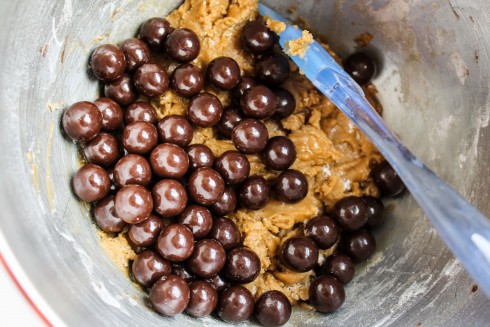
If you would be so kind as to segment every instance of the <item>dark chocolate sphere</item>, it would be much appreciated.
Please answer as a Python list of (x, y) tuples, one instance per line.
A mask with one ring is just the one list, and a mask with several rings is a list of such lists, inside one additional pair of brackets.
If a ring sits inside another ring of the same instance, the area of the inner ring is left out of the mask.
[(100, 133), (102, 126), (102, 116), (97, 106), (93, 103), (85, 101), (81, 101), (73, 104), (63, 113), (62, 121), (62, 125), (65, 132), (72, 140), (79, 142), (86, 142), (96, 137)]
[(151, 289), (149, 298), (153, 308), (159, 313), (166, 316), (174, 316), (183, 312), (186, 308), (189, 302), (190, 296), (190, 291), (186, 282), (181, 278), (175, 275), (168, 275), (157, 280)]
[(103, 199), (108, 194), (111, 184), (110, 178), (105, 170), (99, 166), (92, 164), (84, 164), (75, 174), (72, 181), (73, 189), (75, 193), (82, 201), (91, 202), (97, 201)]
[(255, 307), (255, 316), (260, 324), (264, 326), (269, 327), (281, 326), (287, 323), (291, 315), (292, 311), (292, 307), (290, 302), (288, 298), (281, 292), (276, 290), (272, 290), (266, 292), (262, 294), (256, 302)]
[(124, 72), (126, 68), (126, 62), (124, 54), (117, 46), (110, 44), (104, 44), (96, 48), (92, 54), (90, 60), (90, 66), (95, 77), (98, 79), (105, 81), (111, 81), (116, 79), (121, 76)]
[(310, 238), (304, 237), (293, 237), (288, 239), (280, 246), (279, 251), (279, 257), (282, 263), (292, 270), (300, 272), (305, 272), (311, 270), (316, 265), (318, 258), (318, 249), (316, 245)]
[(368, 208), (365, 201), (361, 197), (353, 196), (349, 196), (342, 199), (335, 204), (332, 211), (332, 216), (339, 225), (339, 226), (348, 231), (354, 231), (359, 229), (364, 226), (367, 221), (368, 217)]
[(284, 170), (289, 168), (293, 164), (296, 159), (297, 152), (294, 144), (288, 137), (282, 136), (277, 136), (270, 138), (265, 148), (262, 153), (262, 157), (265, 164), (267, 168), (275, 170)]
[(345, 293), (343, 285), (335, 278), (331, 276), (320, 276), (313, 281), (310, 286), (309, 291), (309, 301), (312, 306), (318, 311), (324, 313), (330, 313), (335, 311), (341, 307), (345, 300)]
[(240, 68), (237, 63), (233, 58), (227, 57), (219, 57), (212, 60), (209, 64), (207, 68), (206, 75), (207, 81), (212, 85), (219, 89), (224, 90), (230, 90), (234, 88), (238, 83), (240, 78)]
[(252, 294), (244, 286), (231, 286), (222, 292), (219, 298), (217, 309), (217, 313), (220, 318), (226, 322), (231, 323), (239, 323), (247, 320), (253, 314), (254, 306), (254, 299)]
[(261, 268), (261, 263), (259, 257), (251, 250), (245, 247), (238, 247), (229, 251), (227, 254), (225, 270), (226, 276), (231, 280), (242, 284), (251, 282), (257, 278), (260, 272)]
[(217, 305), (218, 299), (218, 293), (208, 282), (204, 281), (194, 281), (189, 283), (190, 293), (190, 300), (187, 306), (186, 311), (188, 314), (194, 317), (203, 317), (209, 315), (213, 312)]
[(271, 50), (277, 41), (277, 35), (267, 27), (262, 17), (261, 17), (247, 23), (244, 27), (242, 31), (241, 38), (243, 47), (249, 52), (253, 54), (262, 54), (267, 52)]
[(227, 259), (226, 253), (222, 245), (218, 241), (211, 239), (203, 239), (195, 243), (194, 251), (187, 261), (189, 269), (197, 276), (204, 278), (209, 278), (219, 273), (223, 268)]
[(185, 226), (181, 224), (170, 224), (163, 229), (158, 239), (157, 246), (158, 252), (166, 259), (173, 262), (180, 262), (186, 260), (192, 255), (194, 248), (194, 239), (191, 231)]
[(352, 258), (355, 262), (359, 262), (363, 261), (367, 259), (373, 255), (376, 249), (376, 241), (373, 235), (367, 230), (362, 229), (355, 232), (345, 235), (343, 241), (343, 246), (344, 252)]
[(188, 190), (190, 195), (193, 200), (199, 204), (207, 206), (216, 203), (220, 199), (224, 192), (225, 183), (223, 179), (219, 173), (214, 170), (210, 168), (200, 168), (193, 172), (189, 179), (188, 186)]
[(251, 176), (246, 179), (241, 185), (238, 194), (239, 201), (241, 205), (245, 208), (253, 210), (257, 210), (263, 208), (267, 203), (269, 198), (270, 192), (270, 188), (266, 180), (261, 176)]
[(184, 63), (189, 62), (195, 59), (199, 55), (200, 49), (200, 42), (198, 37), (192, 30), (185, 28), (180, 28), (175, 30), (166, 38), (165, 43), (165, 50), (167, 55), (172, 59), (176, 61)]
[(297, 170), (289, 169), (282, 172), (276, 179), (274, 185), (275, 194), (279, 200), (288, 203), (296, 203), (302, 200), (307, 196), (308, 192), (308, 182), (305, 175), (301, 172)]
[(389, 196), (394, 196), (398, 195), (404, 191), (405, 186), (400, 178), (398, 174), (391, 166), (387, 161), (385, 161), (375, 166), (372, 172), (372, 176), (376, 185), (379, 189), (382, 195)]

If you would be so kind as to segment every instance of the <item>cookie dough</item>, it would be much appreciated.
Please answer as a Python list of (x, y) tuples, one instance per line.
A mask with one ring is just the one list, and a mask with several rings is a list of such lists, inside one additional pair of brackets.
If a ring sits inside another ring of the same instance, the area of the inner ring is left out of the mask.
[[(272, 200), (263, 209), (255, 211), (241, 209), (228, 217), (237, 223), (242, 233), (244, 245), (253, 250), (261, 260), (262, 270), (258, 278), (245, 286), (257, 297), (269, 290), (280, 290), (294, 303), (308, 298), (308, 287), (314, 272), (300, 273), (291, 271), (280, 265), (276, 258), (276, 251), (281, 242), (303, 230), (297, 225), (322, 214), (339, 200), (350, 195), (378, 195), (378, 190), (369, 176), (372, 164), (381, 161), (382, 157), (378, 151), (339, 109), (316, 89), (291, 61), (291, 77), (283, 86), (294, 95), (297, 105), (293, 114), (279, 122), (272, 120), (265, 121), (270, 136), (287, 135), (295, 144), (297, 151), (297, 159), (292, 167), (303, 172), (308, 179), (310, 189), (306, 198), (297, 204), (287, 204)], [(240, 34), (244, 25), (258, 16), (256, 0), (188, 0), (167, 17), (174, 28), (186, 27), (196, 32), (201, 42), (201, 53), (192, 63), (204, 70), (210, 61), (219, 56), (233, 57), (241, 67), (242, 75), (254, 75), (253, 58), (241, 48)], [(235, 148), (231, 141), (220, 139), (213, 128), (196, 128), (192, 143), (206, 144), (217, 157), (224, 152)], [(160, 118), (171, 114), (186, 115), (188, 101), (170, 90), (166, 94), (153, 101)], [(102, 242), (121, 268), (126, 267), (122, 262), (135, 256), (129, 248), (123, 233), (117, 239)], [(275, 178), (278, 173), (266, 170), (258, 155), (248, 155), (251, 165), (251, 175), (260, 175), (267, 179)], [(208, 87), (207, 91), (219, 97), (225, 107), (230, 104), (230, 92), (221, 92)], [(371, 102), (380, 111), (380, 106), (375, 100), (376, 89), (372, 85), (363, 88)], [(335, 251), (335, 246), (329, 250), (321, 251), (320, 261)], [(341, 61), (327, 45), (323, 45), (336, 60)]]
[[(308, 288), (313, 272), (303, 273), (288, 271), (277, 262), (275, 255), (277, 247), (286, 239), (298, 232), (294, 226), (323, 213), (326, 207), (331, 207), (341, 198), (351, 195), (378, 195), (378, 191), (370, 177), (370, 165), (383, 159), (378, 151), (344, 114), (343, 114), (303, 76), (292, 62), (292, 75), (283, 87), (289, 90), (295, 97), (297, 104), (294, 114), (278, 123), (272, 120), (265, 122), (271, 136), (288, 135), (297, 148), (297, 159), (292, 168), (302, 171), (309, 180), (310, 190), (307, 197), (297, 204), (287, 204), (272, 200), (262, 210), (252, 211), (241, 209), (229, 217), (237, 223), (243, 235), (244, 245), (256, 252), (262, 262), (262, 272), (255, 281), (245, 286), (257, 297), (266, 291), (274, 289), (284, 292), (293, 303), (308, 299)], [(253, 58), (240, 46), (240, 32), (247, 22), (257, 17), (257, 0), (213, 0), (209, 1), (187, 0), (181, 7), (169, 15), (168, 19), (174, 27), (186, 27), (196, 31), (201, 41), (201, 53), (194, 63), (204, 69), (211, 60), (219, 56), (230, 56), (238, 62), (244, 75), (253, 75)], [(234, 148), (232, 141), (219, 139), (212, 128), (196, 130), (193, 143), (204, 143), (217, 155)], [(185, 114), (187, 101), (169, 92), (155, 103), (161, 115), (176, 114)], [(267, 179), (273, 178), (278, 174), (267, 170), (257, 155), (249, 155), (251, 173), (263, 176)], [(299, 55), (312, 41), (311, 33), (306, 32), (303, 38), (290, 45), (290, 51), (297, 51)], [(207, 91), (217, 94), (225, 106), (230, 104), (229, 93), (208, 89)], [(373, 87), (364, 90), (373, 98), (376, 91)], [(333, 252), (334, 248), (322, 252), (321, 260)], [(326, 44), (325, 49), (333, 53)]]
[(311, 33), (309, 31), (305, 30), (304, 30), (301, 37), (295, 40), (290, 41), (286, 42), (286, 49), (287, 53), (293, 56), (298, 56), (302, 59), (304, 57), (310, 45), (313, 41), (313, 37)]
[(268, 17), (265, 17), (265, 21), (268, 28), (277, 34), (279, 34), (283, 32), (286, 28), (286, 24), (285, 23), (274, 20)]

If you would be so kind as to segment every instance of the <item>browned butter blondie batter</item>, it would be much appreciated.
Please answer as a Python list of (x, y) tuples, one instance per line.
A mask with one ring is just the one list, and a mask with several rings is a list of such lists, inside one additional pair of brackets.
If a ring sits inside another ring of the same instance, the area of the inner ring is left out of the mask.
[[(260, 210), (241, 209), (228, 216), (238, 224), (243, 237), (243, 244), (253, 250), (259, 256), (262, 266), (261, 274), (254, 282), (244, 285), (257, 297), (269, 290), (280, 290), (294, 303), (299, 300), (307, 300), (309, 284), (314, 272), (297, 273), (281, 266), (276, 259), (277, 248), (285, 240), (302, 232), (303, 227), (297, 225), (322, 214), (341, 199), (350, 196), (379, 196), (379, 192), (370, 176), (372, 164), (383, 160), (378, 151), (341, 111), (303, 76), (291, 61), (291, 77), (281, 86), (293, 94), (296, 104), (293, 114), (279, 121), (271, 119), (265, 121), (270, 136), (287, 135), (294, 143), (297, 153), (296, 160), (291, 168), (303, 172), (309, 180), (309, 191), (307, 197), (299, 203), (289, 204), (272, 199)], [(201, 51), (194, 64), (204, 70), (210, 61), (219, 56), (227, 56), (236, 60), (245, 76), (255, 76), (254, 57), (242, 48), (241, 33), (246, 23), (258, 17), (257, 1), (251, 0), (229, 1), (225, 0), (205, 1), (192, 0), (186, 2), (167, 17), (172, 26), (188, 28), (195, 31), (201, 41)], [(220, 138), (215, 128), (195, 129), (193, 143), (206, 144), (217, 157), (226, 151), (236, 149), (231, 141)], [(153, 102), (161, 116), (173, 114), (186, 115), (187, 102), (171, 90)], [(264, 176), (268, 180), (276, 177), (279, 173), (266, 169), (259, 155), (248, 155), (251, 166), (250, 175)], [(231, 104), (231, 92), (219, 92), (209, 89), (219, 97), (225, 107)], [(320, 252), (320, 261), (335, 251), (336, 246)], [(373, 97), (376, 91), (373, 86), (366, 86), (368, 96)], [(325, 48), (340, 61), (325, 43)]]
[[(103, 83), (104, 96), (93, 102), (76, 102), (63, 113), (62, 126), (67, 136), (80, 144), (86, 164), (77, 171), (73, 179), (73, 190), (80, 200), (93, 203), (93, 216), (98, 227), (102, 246), (118, 267), (149, 292), (149, 300), (156, 311), (165, 316), (173, 316), (185, 311), (193, 317), (203, 317), (215, 311), (224, 322), (237, 323), (254, 316), (263, 326), (280, 326), (287, 322), (291, 314), (291, 304), (304, 303), (323, 313), (335, 312), (345, 301), (344, 286), (354, 278), (354, 263), (368, 259), (375, 252), (376, 242), (370, 231), (382, 223), (384, 207), (378, 196), (399, 194), (404, 188), (400, 179), (378, 151), (339, 109), (311, 84), (279, 47), (276, 33), (285, 27), (281, 24), (258, 16), (256, 0), (187, 0), (166, 18), (151, 18), (142, 24), (138, 37), (125, 40), (119, 47), (108, 44), (99, 46), (91, 55), (90, 72)], [(366, 54), (355, 53), (343, 62), (345, 69), (363, 88), (369, 101), (381, 112), (381, 107), (375, 98), (376, 88), (369, 82), (375, 73), (375, 62)], [(303, 37), (289, 44), (287, 53), (303, 55), (314, 38), (305, 30)], [(340, 63), (340, 59), (323, 43), (324, 48)]]

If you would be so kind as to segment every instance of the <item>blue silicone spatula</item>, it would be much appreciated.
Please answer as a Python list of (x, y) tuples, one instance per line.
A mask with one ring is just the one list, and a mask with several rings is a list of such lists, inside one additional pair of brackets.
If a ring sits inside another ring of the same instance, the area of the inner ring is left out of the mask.
[[(289, 55), (290, 57), (309, 80), (340, 109), (348, 116), (379, 150), (396, 171), (448, 247), (461, 262), (489, 298), (490, 296), (490, 220), (436, 175), (419, 159), (407, 149), (387, 127), (382, 119), (366, 99), (362, 90), (359, 86), (328, 53), (320, 44), (315, 41), (310, 45), (303, 57)], [(263, 4), (259, 4), (259, 11), (261, 15), (286, 24), (286, 29), (279, 34), (279, 42), (282, 48), (287, 50), (288, 41), (299, 39), (302, 35), (302, 30), (295, 26), (288, 20)]]

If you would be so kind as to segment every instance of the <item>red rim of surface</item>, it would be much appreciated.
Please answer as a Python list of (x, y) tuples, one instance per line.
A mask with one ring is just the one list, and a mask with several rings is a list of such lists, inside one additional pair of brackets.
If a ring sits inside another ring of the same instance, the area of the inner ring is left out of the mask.
[(26, 291), (20, 283), (12, 271), (4, 258), (0, 252), (0, 261), (6, 269), (7, 273), (17, 288), (38, 316), (43, 322), (46, 326), (53, 326), (47, 318), (39, 308), (30, 297)]

